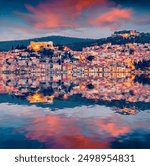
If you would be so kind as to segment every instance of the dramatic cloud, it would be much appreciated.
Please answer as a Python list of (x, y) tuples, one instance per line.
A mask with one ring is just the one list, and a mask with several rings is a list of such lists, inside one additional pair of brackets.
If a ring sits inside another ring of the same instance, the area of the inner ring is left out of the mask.
[(111, 5), (110, 1), (106, 0), (85, 0), (87, 1), (79, 0), (71, 0), (73, 1), (67, 0), (63, 0), (60, 2), (61, 1), (49, 2), (50, 1), (43, 3), (43, 2), (38, 5), (39, 6), (34, 7), (30, 5), (26, 5), (26, 7), (29, 12), (30, 13), (26, 14), (20, 13), (21, 16), (29, 23), (35, 28), (39, 29), (58, 28), (70, 28), (79, 27), (80, 25), (78, 22), (80, 18), (80, 17), (83, 13), (85, 11), (88, 9), (90, 9), (99, 6)]
[(123, 22), (126, 21), (131, 21), (132, 17), (132, 11), (129, 9), (128, 9), (112, 8), (111, 10), (107, 12), (102, 14), (94, 19), (89, 20), (90, 24), (94, 26), (106, 27), (107, 28), (114, 29), (118, 29), (121, 25), (122, 27)]
[(150, 21), (149, 17), (150, 13), (150, 0), (139, 0), (135, 1), (131, 0), (75, 0), (33, 0), (35, 1), (27, 0), (13, 0), (13, 2), (9, 0), (0, 0), (0, 27), (1, 33), (0, 40), (24, 39), (25, 38), (38, 37), (47, 35), (58, 34), (77, 37), (88, 37), (92, 38), (105, 37), (111, 34), (113, 30), (130, 29), (148, 32), (150, 31)]
[(63, 13), (59, 11), (58, 13), (56, 10), (57, 9), (50, 7), (52, 6), (41, 5), (37, 8), (31, 7), (33, 6), (26, 5), (27, 9), (31, 12), (31, 14), (23, 15), (26, 20), (29, 21), (30, 24), (34, 26), (33, 27), (40, 29), (55, 28), (70, 28), (74, 26), (74, 25), (75, 24), (71, 23), (74, 19), (74, 14), (67, 14), (67, 11), (63, 11), (66, 13), (62, 14)]
[[(98, 27), (106, 27), (110, 29), (117, 29), (117, 28), (122, 26), (123, 21), (126, 21), (131, 20), (132, 14), (132, 13), (131, 9), (126, 9), (115, 7), (117, 6), (113, 1), (107, 0), (85, 0), (87, 1), (79, 0), (62, 0), (61, 2), (55, 1), (49, 2), (51, 1), (42, 2), (37, 6), (26, 5), (26, 9), (30, 12), (26, 14), (20, 14), (33, 28), (38, 29), (58, 29), (62, 28), (69, 29), (87, 27), (93, 26)], [(97, 14), (98, 11), (104, 11), (100, 15), (93, 19), (94, 18), (90, 18), (94, 10)]]
[(95, 6), (99, 6), (111, 4), (110, 1), (111, 0), (85, 0), (87, 1), (79, 0), (75, 0), (69, 1), (71, 0), (66, 0), (67, 3), (74, 6), (75, 10), (80, 12), (84, 10)]

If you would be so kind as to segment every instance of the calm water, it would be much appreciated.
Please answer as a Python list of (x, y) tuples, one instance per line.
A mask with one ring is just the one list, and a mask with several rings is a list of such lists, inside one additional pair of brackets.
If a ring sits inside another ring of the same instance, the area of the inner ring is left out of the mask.
[(42, 74), (18, 75), (0, 75), (0, 148), (150, 148), (150, 87), (149, 76), (141, 75), (133, 75), (128, 73), (124, 74), (103, 74), (85, 75), (81, 74), (75, 75), (46, 75)]

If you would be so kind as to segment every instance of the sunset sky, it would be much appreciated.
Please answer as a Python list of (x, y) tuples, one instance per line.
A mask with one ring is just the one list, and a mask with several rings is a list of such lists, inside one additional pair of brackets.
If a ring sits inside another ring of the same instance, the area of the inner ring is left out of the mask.
[(0, 33), (1, 31), (0, 39), (1, 41), (8, 40), (14, 40), (54, 35), (70, 36), (74, 37), (93, 38), (100, 38), (108, 36), (115, 31), (120, 30), (126, 30), (131, 29), (136, 30), (142, 32), (150, 32), (150, 0), (86, 0), (24, 0), (0, 0)]

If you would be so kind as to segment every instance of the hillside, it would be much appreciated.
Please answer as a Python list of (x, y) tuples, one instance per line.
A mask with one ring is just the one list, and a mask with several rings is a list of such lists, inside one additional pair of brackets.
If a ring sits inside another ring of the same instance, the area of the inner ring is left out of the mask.
[[(118, 44), (135, 43), (150, 43), (150, 33), (139, 33), (139, 36), (130, 36), (132, 37), (125, 38), (121, 36), (112, 36), (107, 38), (99, 39), (90, 39), (76, 38), (72, 37), (56, 36), (52, 36), (37, 38), (25, 40), (8, 41), (4, 41), (0, 42), (0, 51), (7, 51), (11, 49), (12, 47), (15, 48), (19, 45), (20, 46), (25, 46), (29, 45), (30, 41), (53, 41), (54, 45), (64, 45), (69, 47), (73, 50), (82, 50), (83, 47), (91, 46), (96, 44), (100, 45), (106, 43)], [(116, 34), (118, 33), (116, 32), (115, 32)]]
[(30, 41), (53, 41), (54, 45), (63, 45), (71, 47), (72, 49), (76, 49), (81, 48), (87, 44), (91, 43), (95, 41), (94, 39), (90, 39), (76, 38), (72, 37), (56, 36), (49, 36), (47, 37), (35, 38), (26, 40), (22, 40), (8, 41), (1, 41), (0, 44), (0, 51), (7, 51), (11, 49), (13, 47), (17, 47), (17, 45), (22, 46), (22, 45), (25, 46), (29, 45)]
[(97, 44), (100, 45), (106, 43), (119, 44), (134, 43), (150, 43), (150, 33), (141, 33), (139, 34), (141, 35), (132, 37), (125, 38), (121, 36), (117, 36), (113, 37), (112, 36), (107, 38), (100, 39), (93, 41), (93, 44)]

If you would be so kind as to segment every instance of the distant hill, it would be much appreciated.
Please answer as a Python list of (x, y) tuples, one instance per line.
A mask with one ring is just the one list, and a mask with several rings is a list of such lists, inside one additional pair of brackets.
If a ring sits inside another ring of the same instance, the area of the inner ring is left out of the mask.
[[(4, 41), (0, 42), (0, 51), (7, 51), (11, 49), (12, 47), (15, 48), (19, 45), (20, 46), (25, 46), (29, 45), (30, 41), (53, 41), (54, 45), (64, 45), (69, 47), (73, 50), (82, 50), (83, 47), (91, 46), (96, 44), (99, 45), (106, 43), (118, 44), (135, 43), (150, 43), (150, 33), (139, 33), (139, 36), (125, 38), (121, 36), (112, 36), (107, 38), (97, 39), (90, 39), (76, 38), (72, 37), (56, 36), (52, 36), (37, 38), (25, 40), (6, 41)], [(115, 33), (117, 33), (116, 31)]]
[(63, 45), (68, 46), (73, 49), (78, 50), (78, 48), (80, 49), (87, 44), (87, 46), (90, 42), (91, 43), (95, 41), (95, 39), (91, 39), (77, 38), (72, 37), (56, 36), (50, 36), (46, 37), (36, 38), (26, 40), (22, 40), (6, 41), (1, 41), (0, 44), (0, 51), (7, 51), (11, 49), (12, 47), (16, 48), (19, 45), (20, 46), (24, 45), (22, 46), (28, 46), (31, 40), (32, 41), (53, 41), (54, 45)]

